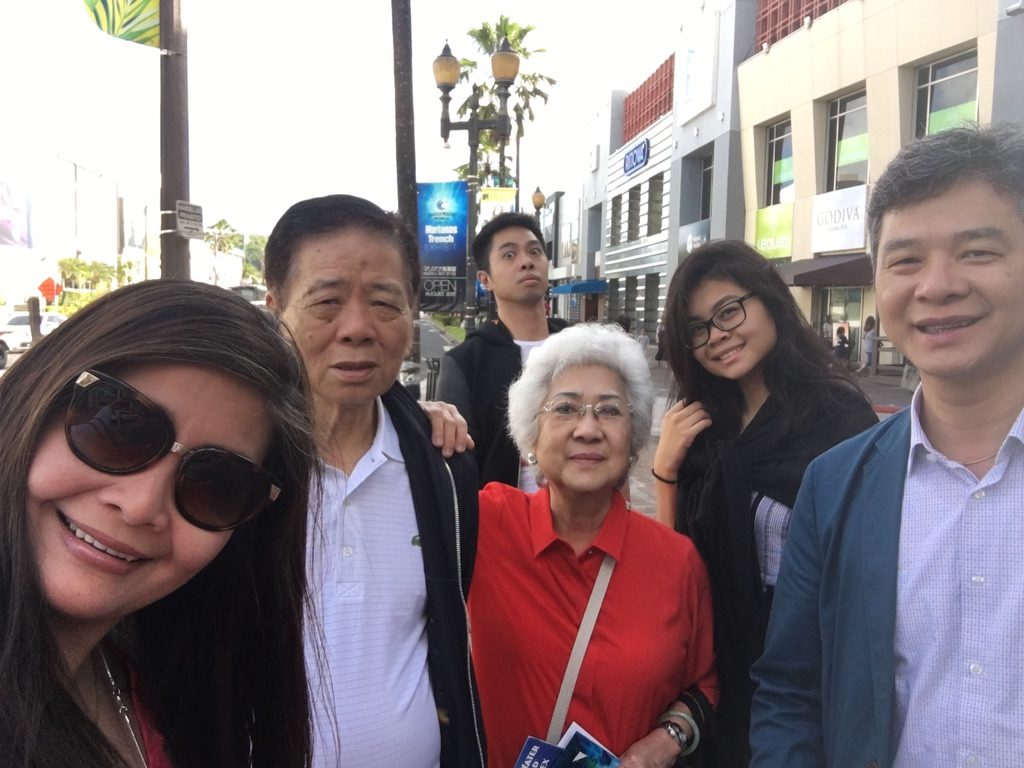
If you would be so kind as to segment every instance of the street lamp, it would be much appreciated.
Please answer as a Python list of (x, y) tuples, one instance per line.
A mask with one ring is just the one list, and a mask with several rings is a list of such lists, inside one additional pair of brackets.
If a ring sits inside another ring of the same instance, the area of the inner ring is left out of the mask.
[(539, 224), (540, 221), (540, 215), (546, 201), (546, 197), (545, 195), (538, 186), (532, 196), (531, 200), (535, 209), (535, 214)]
[[(499, 143), (507, 142), (511, 133), (511, 123), (507, 107), (511, 87), (518, 73), (520, 60), (506, 37), (491, 58), (492, 73), (498, 89), (499, 107), (497, 115), (490, 119), (481, 119), (478, 114), (479, 106), (479, 92), (475, 85), (468, 103), (470, 114), (468, 120), (453, 122), (449, 114), (450, 94), (458, 81), (461, 70), (459, 60), (453, 56), (447, 41), (441, 53), (433, 62), (433, 70), (436, 84), (441, 92), (441, 135), (447, 147), (451, 131), (463, 130), (467, 132), (470, 156), (467, 180), (469, 191), (467, 218), (466, 290), (464, 320), (463, 324), (466, 331), (474, 329), (477, 311), (474, 268), (471, 252), (471, 242), (476, 233), (478, 176), (478, 155), (480, 131), (489, 130), (496, 132)], [(502, 152), (500, 175), (504, 178), (504, 157)]]

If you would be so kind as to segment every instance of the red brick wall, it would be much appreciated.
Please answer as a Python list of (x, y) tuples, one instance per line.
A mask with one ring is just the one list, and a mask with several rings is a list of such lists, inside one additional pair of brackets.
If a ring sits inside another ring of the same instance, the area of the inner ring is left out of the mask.
[(624, 143), (630, 141), (659, 118), (672, 110), (673, 98), (673, 85), (674, 55), (668, 58), (662, 65), (635, 90), (625, 97), (623, 107), (624, 115), (623, 138)]

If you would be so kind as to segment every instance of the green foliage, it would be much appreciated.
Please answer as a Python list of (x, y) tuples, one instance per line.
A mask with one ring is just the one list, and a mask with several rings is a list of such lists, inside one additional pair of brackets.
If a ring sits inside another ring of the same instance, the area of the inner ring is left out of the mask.
[(462, 316), (458, 313), (442, 313), (438, 312), (430, 314), (432, 322), (444, 333), (458, 342), (462, 342), (465, 337), (465, 330), (462, 326)]
[(221, 219), (208, 228), (204, 236), (204, 240), (215, 254), (228, 254), (235, 248), (241, 249), (243, 244), (243, 235), (231, 226), (225, 219)]
[(102, 294), (96, 291), (76, 290), (72, 289), (63, 291), (58, 298), (58, 311), (66, 316), (70, 316), (90, 302)]
[(88, 262), (75, 257), (59, 259), (58, 264), (61, 274), (61, 283), (66, 288), (83, 288), (87, 286), (95, 288), (105, 283), (109, 284), (112, 279), (120, 275), (121, 270), (113, 265), (98, 261)]
[(159, 47), (159, 22), (160, 0), (84, 0), (87, 11), (101, 30), (115, 37), (132, 42)]
[(245, 243), (243, 267), (243, 278), (247, 278), (255, 283), (263, 283), (264, 261), (264, 254), (267, 240), (267, 236), (261, 235), (251, 235)]
[[(507, 38), (511, 47), (521, 58), (520, 71), (511, 90), (509, 108), (514, 126), (514, 136), (521, 139), (524, 134), (524, 123), (535, 119), (535, 104), (539, 101), (546, 103), (549, 98), (548, 87), (556, 84), (555, 79), (537, 72), (526, 71), (523, 66), (533, 55), (545, 52), (542, 48), (531, 51), (525, 45), (525, 39), (535, 26), (515, 23), (502, 14), (495, 25), (485, 22), (478, 28), (470, 29), (467, 33), (475, 42), (480, 52), (490, 58), (500, 47), (503, 39)], [(497, 115), (499, 105), (497, 85), (489, 75), (482, 83), (474, 82), (473, 77), (477, 74), (478, 62), (464, 57), (461, 61), (460, 82), (470, 82), (479, 95), (480, 103), (479, 115), (481, 119), (491, 119)], [(511, 160), (506, 154), (503, 158), (503, 149), (492, 132), (483, 132), (480, 138), (480, 179), (485, 180), (498, 173), (499, 168), (510, 168)], [(465, 117), (469, 110), (470, 97), (458, 107), (458, 116)], [(468, 166), (464, 165), (456, 169), (460, 178), (467, 178)], [(508, 178), (499, 180), (499, 185), (506, 185)]]
[(80, 287), (85, 282), (87, 273), (87, 265), (83, 260), (73, 257), (59, 259), (58, 264), (61, 274), (61, 283), (65, 288), (72, 287)]
[(86, 264), (86, 279), (94, 288), (105, 283), (109, 284), (116, 274), (116, 268), (112, 265), (101, 262), (94, 261)]

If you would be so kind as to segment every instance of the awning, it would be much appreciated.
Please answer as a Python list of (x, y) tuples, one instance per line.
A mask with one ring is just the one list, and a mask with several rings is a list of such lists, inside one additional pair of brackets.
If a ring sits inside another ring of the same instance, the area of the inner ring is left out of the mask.
[(599, 294), (607, 292), (607, 281), (602, 279), (595, 279), (564, 283), (554, 286), (551, 290), (551, 294)]
[(869, 255), (861, 253), (810, 258), (775, 264), (775, 268), (788, 286), (821, 286), (825, 285), (846, 286), (861, 286), (871, 284), (873, 277), (871, 261)]

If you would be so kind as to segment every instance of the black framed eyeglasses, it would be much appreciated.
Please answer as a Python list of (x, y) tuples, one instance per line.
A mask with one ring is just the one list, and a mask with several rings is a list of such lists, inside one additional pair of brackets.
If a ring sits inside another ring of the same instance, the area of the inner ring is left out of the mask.
[(181, 457), (174, 488), (177, 509), (186, 521), (204, 530), (225, 531), (244, 523), (279, 497), (282, 484), (265, 469), (241, 455), (216, 447), (187, 448), (176, 441), (173, 423), (165, 411), (125, 382), (95, 370), (88, 370), (76, 377), (64, 424), (65, 437), (70, 449), (83, 463), (101, 472), (118, 475), (139, 472), (171, 452)]
[(702, 347), (708, 343), (712, 326), (724, 331), (730, 331), (742, 324), (746, 318), (744, 302), (755, 296), (754, 291), (728, 302), (719, 307), (707, 321), (691, 322), (687, 327), (687, 345), (689, 349), (694, 350)]

